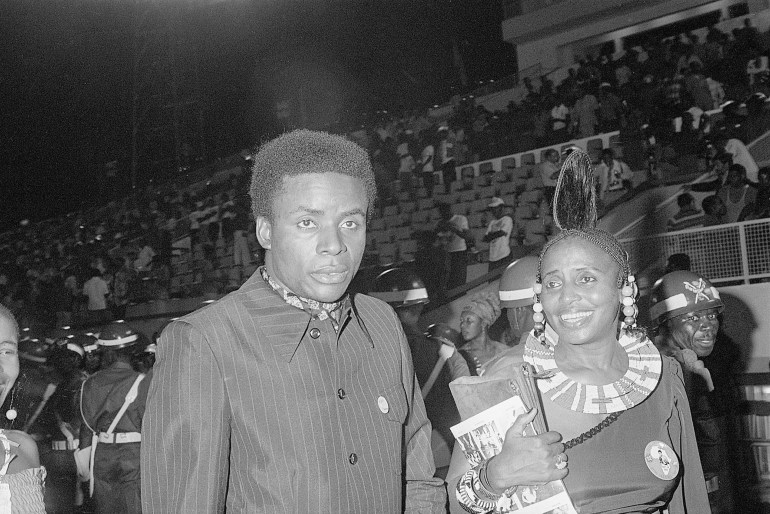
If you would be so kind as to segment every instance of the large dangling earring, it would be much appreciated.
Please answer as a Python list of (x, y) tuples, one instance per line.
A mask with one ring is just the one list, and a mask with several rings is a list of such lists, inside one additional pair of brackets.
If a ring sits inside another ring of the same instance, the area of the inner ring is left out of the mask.
[(626, 332), (636, 327), (636, 318), (638, 315), (638, 307), (636, 304), (635, 299), (638, 293), (638, 288), (634, 276), (629, 274), (627, 278), (626, 283), (621, 290), (623, 307), (622, 310), (624, 317), (623, 324), (623, 328)]
[(533, 290), (535, 294), (535, 302), (533, 305), (534, 334), (543, 346), (548, 346), (545, 335), (545, 328), (543, 308), (542, 304), (540, 303), (539, 296), (542, 291), (542, 284), (536, 282), (533, 286)]

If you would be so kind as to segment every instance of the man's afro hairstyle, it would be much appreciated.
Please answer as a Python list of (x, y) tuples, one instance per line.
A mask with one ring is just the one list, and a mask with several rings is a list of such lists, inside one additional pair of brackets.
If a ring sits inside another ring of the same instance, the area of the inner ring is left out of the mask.
[(345, 137), (324, 132), (299, 129), (282, 135), (262, 145), (253, 157), (252, 178), (250, 193), (254, 217), (262, 216), (272, 221), (272, 213), (273, 200), (283, 186), (284, 177), (315, 173), (337, 173), (351, 176), (362, 180), (368, 199), (368, 215), (370, 215), (376, 198), (376, 188), (373, 170), (369, 157), (365, 149)]

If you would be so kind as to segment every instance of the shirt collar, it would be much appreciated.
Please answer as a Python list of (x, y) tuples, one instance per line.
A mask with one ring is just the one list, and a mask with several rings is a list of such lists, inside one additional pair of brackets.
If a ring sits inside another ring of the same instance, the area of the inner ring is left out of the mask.
[(334, 327), (335, 331), (339, 331), (343, 313), (349, 305), (349, 295), (346, 294), (339, 302), (320, 302), (316, 300), (304, 298), (294, 293), (271, 277), (267, 272), (266, 267), (262, 266), (259, 270), (261, 277), (273, 290), (277, 294), (289, 305), (307, 312), (313, 318), (323, 321), (329, 319)]

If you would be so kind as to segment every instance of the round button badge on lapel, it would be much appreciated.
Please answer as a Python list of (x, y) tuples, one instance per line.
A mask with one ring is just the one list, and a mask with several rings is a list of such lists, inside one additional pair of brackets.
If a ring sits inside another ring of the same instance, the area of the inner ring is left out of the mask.
[(388, 402), (386, 398), (382, 396), (381, 395), (378, 399), (378, 406), (381, 411), (383, 414), (387, 414), (389, 411), (389, 406)]
[(309, 333), (311, 337), (311, 338), (315, 339), (319, 338), (321, 334), (320, 329), (316, 328), (312, 328)]

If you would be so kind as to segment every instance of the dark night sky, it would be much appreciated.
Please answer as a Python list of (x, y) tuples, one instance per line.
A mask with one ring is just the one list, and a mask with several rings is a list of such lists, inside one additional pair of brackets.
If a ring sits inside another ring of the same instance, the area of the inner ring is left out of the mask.
[[(500, 41), (501, 8), (498, 0), (326, 0), (238, 1), (224, 1), (195, 10), (184, 9), (181, 19), (199, 48), (200, 88), (205, 107), (205, 134), (209, 156), (227, 155), (249, 146), (277, 130), (273, 112), (276, 94), (296, 86), (290, 77), (329, 81), (330, 98), (352, 111), (425, 105), (449, 98), (449, 87), (459, 82), (452, 66), (452, 38), (457, 35), (468, 76), (471, 80), (495, 78), (514, 72), (513, 51)], [(0, 6), (0, 32), (3, 42), (0, 52), (0, 173), (3, 178), (0, 227), (7, 227), (26, 217), (35, 220), (75, 210), (93, 200), (106, 162), (117, 158), (124, 173), (128, 173), (130, 156), (133, 24), (136, 17), (136, 3), (126, 0), (62, 0), (41, 2), (4, 0)]]

